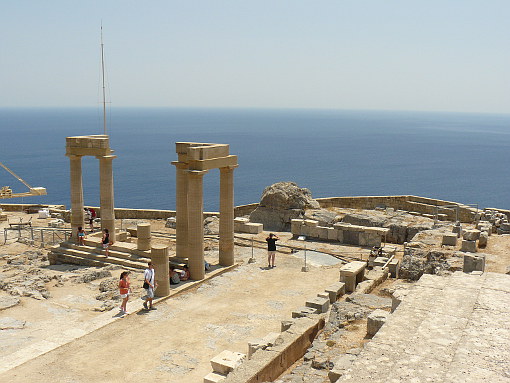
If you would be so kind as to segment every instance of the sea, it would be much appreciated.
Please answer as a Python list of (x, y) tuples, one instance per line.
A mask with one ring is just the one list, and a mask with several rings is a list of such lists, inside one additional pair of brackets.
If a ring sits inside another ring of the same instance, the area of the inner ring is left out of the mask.
[[(230, 153), (238, 156), (239, 167), (235, 171), (235, 205), (258, 202), (265, 187), (280, 181), (291, 181), (311, 191), (313, 197), (399, 195), (415, 195), (489, 207), (510, 209), (510, 114), (450, 113), (348, 110), (171, 108), (120, 108), (110, 107), (107, 118), (110, 144), (118, 157), (114, 160), (115, 207), (175, 210), (175, 169), (170, 162), (176, 160), (175, 143), (185, 141), (230, 144)], [(103, 134), (102, 108), (0, 108), (0, 161), (33, 187), (39, 186), (47, 188), (48, 196), (17, 198), (1, 202), (8, 203), (70, 204), (69, 160), (65, 155), (65, 138), (69, 136)], [(99, 205), (99, 161), (92, 157), (83, 157), (84, 199), (87, 205)], [(219, 170), (211, 170), (204, 176), (204, 210), (219, 211)], [(0, 167), (0, 186), (11, 186), (14, 192), (25, 192), (28, 188)]]

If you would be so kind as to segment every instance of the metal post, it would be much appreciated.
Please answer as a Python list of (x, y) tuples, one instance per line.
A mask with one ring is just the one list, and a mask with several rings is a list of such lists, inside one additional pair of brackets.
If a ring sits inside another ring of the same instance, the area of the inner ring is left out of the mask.
[(31, 240), (34, 241), (34, 234), (32, 226), (30, 229), (31, 233)]
[(248, 263), (255, 263), (254, 254), (254, 236), (252, 236), (251, 239), (251, 257), (248, 261)]
[(41, 246), (44, 247), (44, 232), (41, 228)]

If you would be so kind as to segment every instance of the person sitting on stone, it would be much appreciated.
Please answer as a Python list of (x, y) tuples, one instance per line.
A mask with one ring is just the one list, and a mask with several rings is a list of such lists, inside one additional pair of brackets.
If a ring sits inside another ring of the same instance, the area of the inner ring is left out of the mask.
[(183, 272), (181, 273), (180, 278), (181, 281), (185, 281), (189, 279), (190, 277), (190, 272), (188, 266), (185, 265), (184, 268)]
[(180, 283), (180, 276), (178, 272), (176, 271), (175, 270), (175, 266), (171, 265), (170, 264), (169, 271), (170, 285), (175, 285)]

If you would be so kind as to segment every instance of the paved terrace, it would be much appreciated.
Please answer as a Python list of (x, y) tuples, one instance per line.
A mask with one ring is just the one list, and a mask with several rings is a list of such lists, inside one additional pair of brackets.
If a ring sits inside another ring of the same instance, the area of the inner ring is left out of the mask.
[(510, 276), (502, 274), (488, 273), (481, 275), (469, 275), (458, 272), (449, 278), (424, 275), (364, 350), (344, 376), (338, 380), (343, 383), (360, 382), (382, 382), (387, 383), (406, 382), (418, 383), (422, 382), (489, 383), (510, 382)]

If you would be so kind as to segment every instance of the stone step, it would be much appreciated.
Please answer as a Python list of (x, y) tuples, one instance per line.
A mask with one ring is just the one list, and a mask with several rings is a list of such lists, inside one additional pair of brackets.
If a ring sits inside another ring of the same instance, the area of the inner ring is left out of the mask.
[[(145, 256), (141, 257), (135, 254), (128, 252), (110, 249), (109, 253), (111, 257), (147, 263), (146, 262), (150, 261), (150, 257)], [(63, 248), (64, 247), (82, 251), (97, 255), (104, 255), (104, 251), (102, 247), (85, 245), (83, 246), (69, 242), (60, 243)]]
[[(115, 264), (130, 268), (137, 269), (145, 269), (147, 266), (146, 262), (143, 262), (120, 258), (113, 256), (107, 257), (102, 254), (93, 253), (82, 250), (73, 249), (73, 248), (57, 246), (50, 251), (58, 255), (64, 261), (66, 261), (65, 257), (67, 257), (67, 261), (72, 264), (73, 256), (78, 261), (78, 265), (80, 260), (86, 260), (93, 264), (102, 265)], [(63, 258), (60, 256), (65, 256)]]

